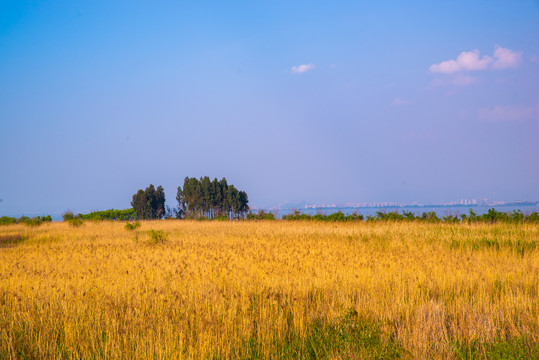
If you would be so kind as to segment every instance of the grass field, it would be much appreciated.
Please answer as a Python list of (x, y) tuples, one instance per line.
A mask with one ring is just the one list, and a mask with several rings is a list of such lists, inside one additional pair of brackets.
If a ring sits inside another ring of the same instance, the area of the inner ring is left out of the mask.
[(44, 224), (37, 227), (21, 225), (0, 226), (0, 359), (116, 359), (224, 358), (437, 359), (518, 359), (539, 358), (539, 224), (441, 224), (380, 222), (332, 223), (288, 221), (237, 222), (148, 221), (133, 230), (127, 230), (122, 222), (86, 222), (78, 228), (65, 223)]

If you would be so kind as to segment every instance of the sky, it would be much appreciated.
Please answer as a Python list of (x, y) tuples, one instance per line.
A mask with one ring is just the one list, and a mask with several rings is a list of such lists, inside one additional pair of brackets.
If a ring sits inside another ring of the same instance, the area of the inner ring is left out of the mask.
[(539, 1), (255, 1), (0, 1), (0, 215), (61, 213), (67, 209), (80, 212), (129, 207), (133, 193), (151, 184), (164, 186), (168, 206), (176, 206), (176, 190), (185, 177), (224, 177), (238, 188), (247, 191), (251, 206), (266, 207), (289, 201), (328, 203), (384, 201), (435, 203), (460, 199), (539, 200)]

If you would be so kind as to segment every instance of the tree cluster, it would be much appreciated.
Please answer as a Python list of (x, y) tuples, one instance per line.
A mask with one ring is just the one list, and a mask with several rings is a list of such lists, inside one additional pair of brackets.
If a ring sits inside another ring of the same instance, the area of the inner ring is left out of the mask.
[(145, 190), (139, 189), (137, 193), (133, 195), (131, 204), (137, 219), (162, 219), (165, 215), (165, 194), (162, 186), (155, 187), (151, 184)]
[[(416, 215), (412, 212), (404, 210), (401, 214), (397, 211), (391, 212), (377, 211), (375, 216), (367, 216), (366, 219), (362, 215), (357, 213), (346, 215), (339, 211), (330, 215), (318, 214), (313, 215), (307, 214), (302, 214), (299, 210), (295, 210), (292, 214), (282, 215), (282, 220), (301, 220), (324, 221), (334, 222), (361, 221), (365, 220), (369, 222), (382, 221), (414, 221), (436, 223), (442, 222), (447, 223), (494, 223), (498, 222), (511, 223), (523, 223), (521, 222), (535, 223), (539, 222), (539, 212), (533, 212), (525, 214), (520, 210), (513, 210), (513, 212), (501, 212), (494, 209), (489, 209), (487, 213), (480, 215), (476, 214), (470, 207), (469, 214), (460, 214), (460, 216), (449, 214), (443, 217), (439, 217), (434, 211), (424, 212), (420, 215)], [(248, 219), (261, 219), (254, 215), (248, 215)], [(265, 215), (263, 210), (261, 214)]]
[(86, 214), (79, 214), (79, 217), (83, 220), (93, 220), (97, 221), (102, 220), (116, 220), (125, 221), (134, 220), (137, 216), (135, 210), (131, 208), (132, 209), (125, 209), (121, 210), (113, 209), (100, 211), (96, 211)]
[(178, 212), (178, 217), (197, 218), (206, 218), (210, 219), (219, 218), (226, 218), (231, 219), (243, 218), (249, 210), (248, 201), (248, 197), (245, 191), (241, 191), (232, 185), (228, 185), (227, 180), (224, 178), (219, 181), (215, 178), (212, 182), (208, 176), (199, 179), (186, 177), (184, 181), (183, 189), (180, 185), (177, 190)]
[(26, 216), (22, 216), (18, 219), (14, 217), (10, 217), (4, 216), (0, 217), (0, 225), (23, 224), (34, 226), (38, 226), (42, 224), (44, 222), (52, 222), (52, 218), (49, 214), (45, 216), (38, 216), (30, 218)]

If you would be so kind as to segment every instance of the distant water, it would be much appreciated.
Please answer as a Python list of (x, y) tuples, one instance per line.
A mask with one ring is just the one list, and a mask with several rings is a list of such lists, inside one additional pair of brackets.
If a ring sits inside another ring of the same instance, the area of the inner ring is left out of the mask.
[[(515, 205), (477, 206), (470, 206), (432, 206), (434, 207), (425, 206), (384, 207), (354, 208), (345, 207), (339, 208), (307, 209), (298, 209), (301, 213), (313, 215), (319, 213), (327, 215), (340, 211), (347, 215), (354, 213), (361, 214), (366, 217), (369, 216), (375, 216), (378, 211), (386, 212), (387, 213), (396, 211), (402, 214), (403, 211), (408, 211), (413, 213), (418, 216), (425, 212), (435, 212), (439, 218), (451, 214), (453, 215), (468, 214), (470, 208), (478, 215), (487, 213), (489, 209), (493, 208), (497, 211), (509, 213), (519, 209), (524, 214), (529, 214), (533, 212), (539, 212), (539, 207), (535, 205), (525, 205), (521, 206)], [(277, 217), (280, 218), (284, 215), (293, 213), (294, 209), (285, 209), (277, 211)]]
[[(525, 205), (521, 206), (515, 205), (508, 205), (486, 206), (469, 205), (467, 206), (436, 206), (432, 207), (426, 206), (385, 207), (353, 208), (348, 207), (316, 209), (311, 209), (297, 208), (301, 213), (306, 214), (314, 215), (318, 213), (328, 215), (341, 210), (344, 214), (351, 214), (355, 212), (364, 216), (375, 216), (378, 211), (382, 211), (387, 213), (397, 211), (402, 214), (403, 211), (409, 211), (420, 216), (422, 213), (434, 211), (438, 217), (443, 217), (449, 214), (455, 215), (468, 214), (471, 208), (477, 215), (487, 213), (489, 209), (493, 208), (498, 211), (503, 212), (511, 212), (514, 210), (521, 210), (523, 214), (528, 214), (532, 212), (539, 212), (539, 206), (535, 205)], [(62, 214), (54, 213), (48, 213), (32, 213), (9, 215), (18, 218), (23, 215), (31, 217), (39, 215), (51, 215), (54, 221), (62, 221)], [(277, 218), (282, 218), (282, 216), (293, 213), (294, 209), (283, 209), (277, 211)], [(273, 210), (268, 212), (276, 213)], [(5, 216), (2, 213), (0, 216)]]

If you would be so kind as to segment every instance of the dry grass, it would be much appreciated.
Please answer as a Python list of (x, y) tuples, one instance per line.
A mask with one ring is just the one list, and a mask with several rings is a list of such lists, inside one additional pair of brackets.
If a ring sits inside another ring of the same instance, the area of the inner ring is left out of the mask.
[[(490, 225), (399, 223), (233, 222), (146, 221), (138, 230), (126, 231), (123, 223), (104, 222), (72, 227), (65, 223), (45, 224), (39, 227), (13, 225), (0, 227), (0, 358), (138, 358), (392, 358), (491, 358), (499, 354), (518, 353), (526, 357), (539, 356), (539, 225)], [(155, 242), (155, 232), (164, 236)]]

